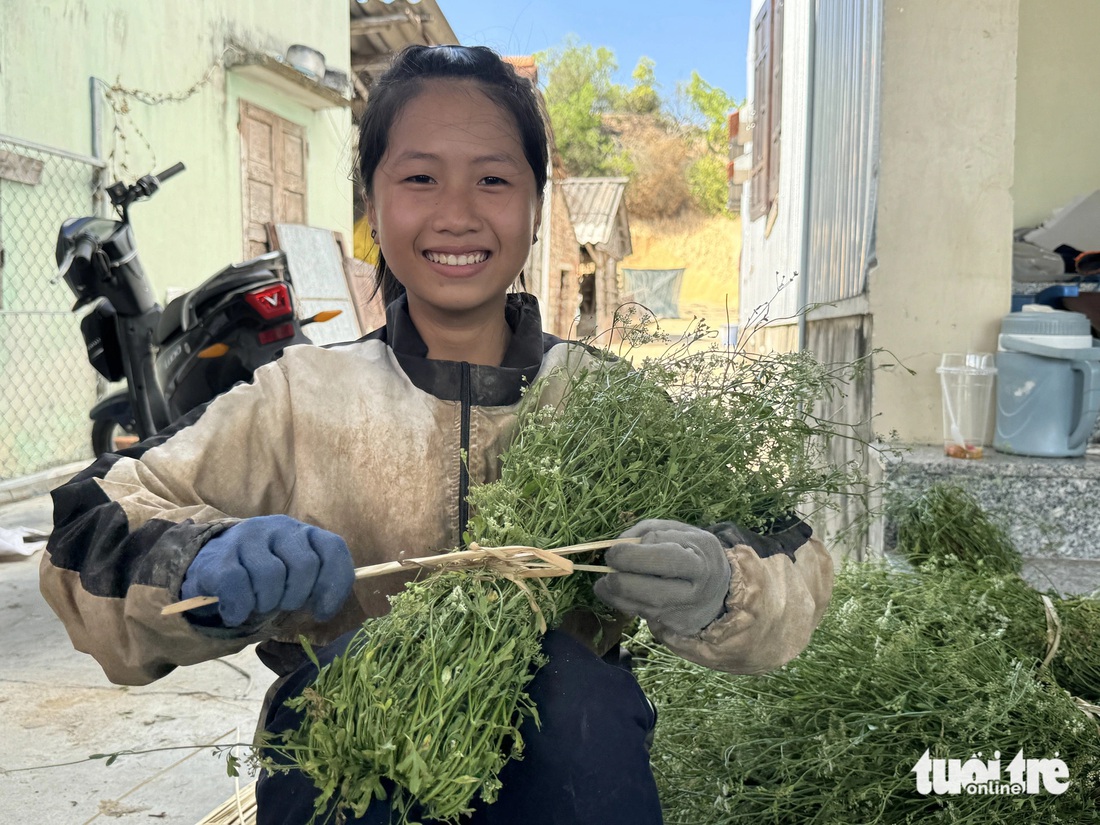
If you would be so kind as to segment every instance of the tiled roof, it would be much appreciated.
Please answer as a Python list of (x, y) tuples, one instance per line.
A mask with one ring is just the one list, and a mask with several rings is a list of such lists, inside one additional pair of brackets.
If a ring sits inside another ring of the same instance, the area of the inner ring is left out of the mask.
[(561, 184), (579, 244), (606, 245), (610, 242), (615, 227), (617, 214), (622, 206), (623, 197), (628, 178), (624, 177), (602, 178), (566, 178)]
[(533, 83), (537, 85), (538, 81), (537, 65), (533, 56), (504, 56), (503, 60), (512, 65), (519, 75), (527, 78)]

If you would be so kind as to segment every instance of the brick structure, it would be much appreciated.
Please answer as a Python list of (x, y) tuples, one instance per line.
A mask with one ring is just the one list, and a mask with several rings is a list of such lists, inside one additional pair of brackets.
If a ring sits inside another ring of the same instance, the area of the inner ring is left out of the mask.
[(580, 302), (576, 333), (582, 337), (611, 331), (615, 313), (620, 305), (618, 262), (632, 253), (629, 223), (624, 199), (627, 177), (613, 178), (568, 178), (560, 182), (580, 249), (579, 282), (577, 286)]

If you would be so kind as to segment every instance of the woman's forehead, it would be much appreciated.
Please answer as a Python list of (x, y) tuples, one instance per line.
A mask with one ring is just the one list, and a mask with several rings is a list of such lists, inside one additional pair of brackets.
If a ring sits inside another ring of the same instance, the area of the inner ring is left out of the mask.
[(426, 147), (432, 145), (497, 143), (501, 149), (507, 147), (523, 156), (520, 133), (511, 113), (491, 98), (483, 86), (475, 81), (463, 79), (434, 79), (424, 83), (422, 89), (405, 104), (391, 126), (387, 154), (392, 156), (414, 147)]

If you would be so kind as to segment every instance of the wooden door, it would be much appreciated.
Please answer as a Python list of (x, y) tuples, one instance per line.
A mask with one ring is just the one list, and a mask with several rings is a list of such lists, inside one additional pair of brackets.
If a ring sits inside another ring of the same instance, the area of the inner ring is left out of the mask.
[(241, 137), (241, 153), (244, 247), (245, 257), (251, 257), (267, 251), (267, 223), (307, 224), (306, 169), (308, 150), (304, 127), (286, 120), (247, 101), (241, 101), (239, 125)]

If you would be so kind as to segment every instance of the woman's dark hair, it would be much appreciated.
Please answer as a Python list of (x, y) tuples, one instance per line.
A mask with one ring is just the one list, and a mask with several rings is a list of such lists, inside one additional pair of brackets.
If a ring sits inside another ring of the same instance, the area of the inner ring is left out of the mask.
[[(373, 176), (387, 148), (390, 129), (405, 106), (421, 92), (425, 81), (436, 79), (469, 79), (477, 82), (489, 98), (512, 116), (516, 124), (525, 156), (534, 174), (537, 192), (543, 192), (547, 179), (549, 128), (542, 97), (532, 82), (521, 76), (493, 50), (486, 47), (410, 45), (397, 54), (390, 67), (370, 89), (368, 101), (360, 121), (358, 137), (358, 178), (364, 197), (372, 197)], [(403, 294), (405, 289), (395, 278), (379, 248), (374, 292), (381, 290), (386, 304)]]

